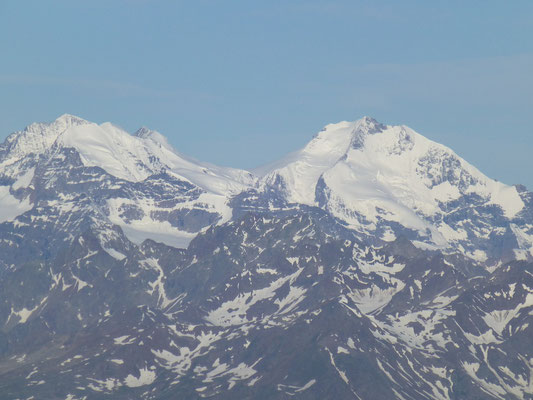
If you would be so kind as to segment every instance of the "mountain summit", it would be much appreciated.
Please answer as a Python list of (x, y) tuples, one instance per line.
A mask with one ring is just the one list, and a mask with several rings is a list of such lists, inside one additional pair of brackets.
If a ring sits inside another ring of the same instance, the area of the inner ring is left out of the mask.
[[(356, 232), (389, 241), (399, 236), (408, 236), (419, 247), (459, 251), (481, 262), (533, 257), (532, 231), (525, 222), (528, 217), (529, 194), (489, 178), (445, 146), (431, 141), (408, 127), (385, 125), (368, 116), (353, 122), (342, 122), (328, 125), (303, 148), (273, 163), (250, 172), (231, 168), (224, 168), (195, 160), (176, 151), (160, 133), (144, 127), (132, 135), (110, 123), (98, 125), (66, 113), (50, 124), (33, 124), (22, 131), (10, 135), (0, 147), (0, 168), (4, 180), (12, 181), (14, 186), (4, 195), (7, 207), (21, 211), (25, 211), (36, 194), (14, 195), (15, 188), (27, 187), (36, 168), (40, 170), (61, 153), (70, 148), (76, 155), (66, 158), (78, 166), (98, 169), (114, 183), (110, 187), (126, 186), (132, 187), (150, 186), (161, 173), (184, 187), (173, 201), (158, 201), (153, 195), (161, 189), (135, 189), (136, 195), (108, 194), (106, 199), (99, 197), (111, 222), (122, 227), (130, 238), (137, 242), (150, 238), (185, 247), (195, 234), (215, 222), (222, 223), (230, 220), (235, 209), (253, 211), (302, 205), (323, 209)], [(201, 223), (188, 223), (192, 214), (204, 216)], [(101, 193), (104, 187), (94, 182), (94, 190)], [(67, 163), (63, 168), (65, 172), (74, 166)]]
[[(319, 182), (326, 183), (331, 195), (340, 198), (351, 199), (356, 207), (361, 207), (374, 221), (376, 214), (375, 208), (395, 203), (425, 215), (432, 215), (437, 211), (438, 203), (446, 203), (465, 195), (474, 193), (501, 207), (505, 216), (512, 217), (525, 207), (515, 187), (502, 184), (487, 177), (454, 153), (451, 149), (427, 139), (406, 126), (389, 126), (381, 124), (368, 116), (355, 122), (344, 122), (328, 125), (310, 142), (301, 150), (273, 164), (257, 170), (267, 185), (277, 181), (286, 189), (287, 201), (312, 205), (318, 205), (324, 194), (316, 189)], [(365, 200), (371, 200), (373, 205), (369, 207)], [(403, 222), (409, 223), (407, 216)], [(397, 219), (402, 217), (395, 212)]]
[[(52, 182), (54, 186), (59, 184), (58, 177), (72, 175), (73, 171), (93, 169), (92, 175), (101, 176), (85, 182), (87, 192), (95, 195), (111, 221), (124, 229), (129, 238), (137, 242), (150, 238), (177, 246), (185, 246), (195, 233), (216, 221), (225, 223), (231, 216), (231, 211), (226, 204), (230, 196), (241, 191), (254, 181), (248, 172), (231, 168), (224, 168), (200, 162), (177, 152), (162, 135), (147, 128), (141, 128), (134, 136), (110, 123), (97, 124), (66, 114), (51, 123), (32, 124), (22, 131), (13, 133), (0, 148), (0, 173), (4, 180), (12, 181), (13, 185), (5, 198), (4, 207), (13, 208), (15, 189), (22, 187), (29, 188), (24, 193), (19, 210), (26, 210), (28, 201), (38, 202), (39, 194), (35, 191), (36, 185), (29, 186), (37, 170), (44, 174), (57, 161), (52, 171), (47, 172), (56, 175)], [(64, 180), (58, 189), (70, 191), (78, 178)], [(197, 216), (193, 229), (187, 225), (191, 213)], [(166, 191), (155, 186), (172, 182), (176, 183)], [(43, 188), (49, 188), (52, 183), (48, 181)], [(162, 176), (166, 177), (163, 184)]]
[(199, 399), (347, 399), (378, 400), (527, 399), (532, 397), (533, 277), (533, 194), (521, 187), (508, 186), (488, 178), (448, 148), (431, 141), (407, 127), (386, 125), (369, 118), (327, 125), (304, 148), (253, 172), (211, 165), (180, 154), (161, 134), (143, 127), (133, 135), (110, 123), (96, 124), (66, 114), (50, 124), (34, 124), (9, 136), (0, 147), (0, 393), (2, 399)]
[[(432, 141), (405, 126), (391, 126), (382, 124), (367, 116), (354, 122), (344, 122), (328, 125), (302, 149), (270, 165), (255, 170), (261, 176), (259, 193), (268, 193), (273, 190), (287, 202), (319, 207), (326, 210), (355, 230), (391, 240), (399, 233), (407, 235), (421, 244), (435, 248), (460, 247), (473, 249), (470, 255), (484, 261), (498, 254), (488, 254), (482, 249), (474, 253), (474, 248), (485, 249), (481, 242), (490, 236), (492, 242), (499, 233), (511, 231), (510, 221), (519, 220), (526, 203), (514, 186), (508, 186), (487, 177), (447, 147)], [(524, 250), (533, 256), (533, 248), (528, 244)], [(476, 214), (483, 209), (482, 216)], [(494, 230), (487, 230), (491, 224)]]

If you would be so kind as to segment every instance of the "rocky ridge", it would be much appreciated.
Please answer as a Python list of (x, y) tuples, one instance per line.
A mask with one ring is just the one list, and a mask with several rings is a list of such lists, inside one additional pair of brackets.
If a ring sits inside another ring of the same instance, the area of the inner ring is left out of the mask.
[(533, 268), (532, 259), (533, 196), (522, 187), (507, 186), (491, 180), (447, 148), (430, 141), (406, 127), (387, 126), (369, 118), (329, 125), (300, 151), (254, 173), (212, 166), (178, 154), (159, 133), (143, 128), (133, 136), (110, 124), (97, 125), (66, 114), (51, 124), (34, 124), (9, 136), (0, 147), (0, 360), (0, 398), (98, 399), (164, 398), (441, 399), (532, 398), (531, 315), (533, 311)]

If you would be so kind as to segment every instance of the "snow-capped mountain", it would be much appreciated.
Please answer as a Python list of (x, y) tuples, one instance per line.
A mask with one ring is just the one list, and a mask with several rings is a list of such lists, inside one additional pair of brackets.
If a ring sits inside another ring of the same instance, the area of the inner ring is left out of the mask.
[[(379, 123), (371, 118), (366, 117), (354, 122), (343, 122), (326, 126), (302, 149), (274, 163), (254, 171), (260, 176), (259, 193), (271, 193), (273, 189), (287, 204), (294, 203), (323, 208), (355, 230), (390, 241), (400, 234), (406, 235), (424, 247), (459, 250), (479, 261), (498, 260), (503, 257), (531, 258), (533, 254), (531, 222), (524, 225), (522, 219), (527, 211), (524, 200), (516, 187), (503, 184), (487, 177), (448, 148), (429, 140), (406, 126), (390, 126)], [(505, 254), (511, 250), (493, 246), (507, 236), (515, 236), (514, 254)]]
[(205, 164), (180, 154), (158, 133), (143, 127), (132, 135), (109, 123), (96, 124), (66, 114), (50, 124), (34, 124), (9, 136), (0, 148), (0, 399), (229, 399), (353, 399), (370, 400), (533, 399), (533, 256), (533, 195), (520, 186), (508, 186), (488, 178), (449, 149), (427, 139), (407, 127), (383, 125), (370, 118), (329, 125), (300, 150), (268, 166), (250, 172)]
[[(93, 176), (85, 182), (87, 193), (95, 191), (94, 198), (111, 222), (121, 227), (129, 238), (138, 244), (147, 238), (184, 248), (196, 234), (215, 223), (219, 224), (230, 220), (235, 211), (282, 210), (301, 205), (322, 208), (358, 233), (390, 241), (402, 234), (421, 247), (458, 251), (478, 261), (496, 264), (501, 260), (533, 258), (533, 220), (527, 191), (490, 179), (447, 147), (431, 141), (407, 127), (384, 125), (368, 117), (355, 121), (328, 125), (303, 148), (276, 162), (250, 172), (199, 162), (177, 152), (160, 133), (143, 128), (132, 135), (109, 123), (98, 125), (70, 115), (64, 115), (50, 124), (34, 124), (9, 136), (0, 148), (0, 175), (6, 184), (0, 187), (0, 198), (4, 206), (0, 218), (10, 219), (30, 209), (37, 199), (32, 184), (36, 168), (41, 171), (54, 160), (65, 159), (64, 173), (72, 173), (74, 165), (92, 171)], [(68, 150), (74, 152), (76, 160), (61, 154)], [(57, 176), (44, 185), (57, 187)]]
[[(38, 201), (39, 195), (35, 191), (36, 182), (41, 182), (44, 189), (76, 191), (82, 183), (85, 190), (99, 205), (112, 223), (119, 225), (130, 239), (138, 243), (149, 238), (180, 247), (186, 246), (196, 233), (212, 224), (228, 221), (231, 217), (231, 210), (226, 204), (230, 196), (238, 193), (253, 183), (253, 176), (245, 171), (202, 163), (180, 154), (157, 132), (142, 128), (133, 135), (109, 123), (98, 125), (70, 115), (63, 115), (50, 124), (32, 124), (22, 131), (10, 135), (0, 149), (0, 175), (11, 187), (4, 186), (0, 195), (5, 209), (13, 210), (6, 213), (5, 219), (21, 214)], [(91, 177), (83, 180), (68, 177), (77, 167), (90, 172)], [(51, 178), (45, 181), (41, 180), (52, 165), (54, 169)], [(60, 170), (67, 180), (59, 182)], [(42, 175), (34, 178), (36, 170)]]

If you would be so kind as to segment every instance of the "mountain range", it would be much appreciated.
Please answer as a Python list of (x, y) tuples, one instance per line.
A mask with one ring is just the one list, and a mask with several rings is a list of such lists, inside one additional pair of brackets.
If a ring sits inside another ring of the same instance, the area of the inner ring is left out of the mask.
[(325, 126), (305, 147), (275, 162), (252, 171), (221, 167), (195, 160), (176, 151), (160, 133), (143, 127), (132, 135), (111, 123), (96, 124), (67, 114), (50, 123), (35, 123), (7, 137), (0, 149), (0, 399), (196, 399), (533, 399), (533, 337), (530, 325), (533, 313), (533, 194), (521, 185), (510, 186), (489, 178), (450, 149), (428, 139), (408, 127), (384, 125), (369, 117)]

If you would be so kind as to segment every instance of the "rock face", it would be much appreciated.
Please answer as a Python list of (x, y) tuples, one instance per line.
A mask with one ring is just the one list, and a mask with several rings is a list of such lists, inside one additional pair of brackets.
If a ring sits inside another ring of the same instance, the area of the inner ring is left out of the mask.
[(196, 399), (494, 399), (533, 398), (533, 253), (533, 195), (522, 187), (507, 186), (491, 180), (447, 148), (430, 141), (406, 127), (387, 126), (369, 118), (326, 126), (305, 148), (253, 173), (205, 164), (179, 154), (161, 135), (143, 127), (133, 136), (110, 124), (97, 125), (66, 114), (51, 124), (34, 124), (8, 137), (0, 150), (0, 398), (93, 399)]

